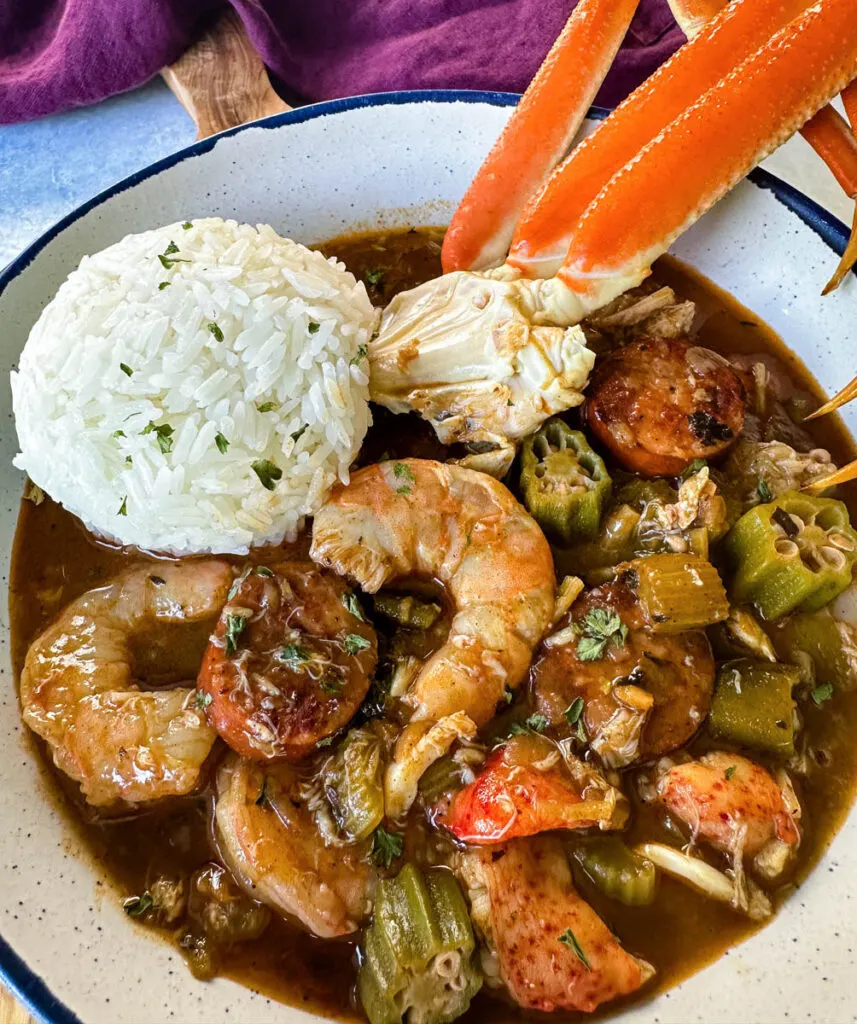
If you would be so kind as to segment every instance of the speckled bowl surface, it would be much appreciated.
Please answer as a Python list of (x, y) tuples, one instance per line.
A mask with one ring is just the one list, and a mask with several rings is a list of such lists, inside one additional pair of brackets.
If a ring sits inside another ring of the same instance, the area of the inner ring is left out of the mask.
[[(349, 230), (388, 225), (444, 223), (507, 116), (513, 96), (469, 93), (425, 93), (365, 97), (304, 108), (194, 145), (110, 189), (61, 222), (8, 268), (0, 280), (0, 494), (1, 574), (5, 587), (23, 477), (10, 465), (16, 449), (8, 376), (38, 314), (82, 256), (135, 232), (163, 223), (208, 215), (271, 223), (280, 233), (311, 243)], [(118, 1024), (125, 1022), (294, 1022), (315, 1018), (227, 981), (194, 982), (176, 951), (131, 924), (48, 794), (43, 775), (24, 736), (10, 664), (6, 601), (0, 608), (0, 755), (2, 766), (0, 864), (0, 971), (39, 1017), (49, 1021)], [(857, 902), (857, 820), (853, 814), (814, 873), (767, 928), (665, 995), (626, 1010), (620, 1018), (625, 1024), (805, 1021), (843, 1024), (857, 1019)], [(673, 251), (731, 293), (781, 333), (829, 393), (854, 375), (857, 363), (857, 281), (824, 301), (819, 294), (835, 260), (831, 247), (844, 245), (844, 228), (797, 193), (758, 171), (684, 236)], [(857, 409), (845, 417), (857, 428)]]

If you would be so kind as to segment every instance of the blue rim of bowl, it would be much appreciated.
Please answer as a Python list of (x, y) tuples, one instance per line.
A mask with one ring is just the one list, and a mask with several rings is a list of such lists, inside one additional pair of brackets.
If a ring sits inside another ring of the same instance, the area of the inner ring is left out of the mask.
[[(123, 179), (99, 193), (57, 222), (10, 263), (0, 275), (0, 297), (8, 286), (32, 261), (46, 245), (76, 221), (107, 200), (185, 160), (209, 152), (222, 139), (239, 133), (250, 127), (268, 129), (297, 124), (322, 116), (367, 107), (425, 102), (446, 103), (481, 103), (502, 107), (515, 105), (519, 98), (518, 94), (489, 91), (448, 90), (415, 90), (364, 95), (316, 103), (234, 128), (195, 143), (170, 155)], [(41, 977), (0, 936), (0, 978), (32, 1015), (45, 1024), (81, 1024), (80, 1018), (51, 992)], [(769, 191), (808, 226), (839, 256), (844, 252), (848, 239), (848, 230), (844, 224), (798, 190), (766, 171), (757, 169), (748, 176), (757, 186)], [(600, 121), (610, 113), (606, 108), (593, 107), (588, 116)]]

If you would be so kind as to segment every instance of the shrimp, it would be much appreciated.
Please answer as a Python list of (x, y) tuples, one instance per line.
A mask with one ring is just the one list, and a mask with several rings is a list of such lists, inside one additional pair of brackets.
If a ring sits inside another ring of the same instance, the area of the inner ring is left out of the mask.
[(72, 602), (29, 648), (21, 678), (20, 691), (24, 722), (48, 743), (56, 766), (79, 784), (85, 798), (90, 805), (135, 804), (187, 793), (197, 787), (203, 765), (216, 741), (216, 731), (209, 726), (190, 686), (143, 691), (134, 676), (135, 649), (145, 645), (145, 632), (153, 626), (199, 623), (216, 617), (225, 601), (234, 575), (229, 565), (217, 559), (137, 568), (121, 574), (105, 587), (91, 590)]
[[(566, 727), (567, 714), (577, 707), (575, 718), (581, 723), (592, 748), (607, 767), (620, 768), (639, 760), (654, 758), (682, 746), (694, 734), (708, 713), (715, 679), (715, 665), (709, 642), (703, 631), (689, 631), (672, 635), (654, 635), (648, 628), (627, 573), (616, 580), (585, 591), (575, 602), (569, 615), (560, 621), (558, 630), (544, 642), (531, 670), (530, 685), (536, 708), (554, 727)], [(615, 616), (628, 631), (622, 643), (609, 642), (595, 661), (578, 658), (579, 630), (593, 612)]]
[(367, 863), (369, 848), (366, 842), (345, 848), (327, 848), (301, 795), (301, 781), (296, 770), (287, 764), (267, 765), (229, 755), (217, 772), (214, 818), (216, 839), (221, 856), (240, 885), (255, 900), (263, 902), (281, 914), (297, 920), (307, 931), (322, 939), (352, 934), (370, 911), (376, 872)]
[(591, 1012), (602, 1003), (636, 991), (655, 974), (651, 965), (625, 951), (602, 920), (574, 889), (571, 873), (561, 842), (555, 837), (541, 836), (460, 854), (458, 870), (469, 892), (472, 918), (488, 946), (489, 978), (497, 971), (512, 998), (521, 1008), (541, 1011), (570, 1010)]
[(800, 816), (800, 808), (787, 777), (777, 780), (763, 767), (739, 755), (720, 751), (706, 754), (699, 759), (676, 765), (661, 764), (657, 768), (655, 786), (657, 798), (671, 814), (683, 821), (691, 830), (693, 841), (700, 839), (737, 861), (744, 857), (755, 858), (757, 870), (767, 877), (777, 876), (797, 848), (800, 838), (797, 822)]
[(242, 756), (261, 760), (299, 759), (350, 720), (366, 694), (377, 659), (377, 640), (374, 629), (366, 621), (355, 598), (342, 580), (322, 573), (310, 563), (296, 562), (255, 568), (236, 581), (205, 654), (197, 685), (210, 699), (207, 714), (225, 741)]
[(586, 414), (591, 433), (628, 469), (648, 476), (677, 475), (696, 458), (714, 458), (729, 449), (743, 430), (746, 394), (741, 378), (722, 356), (683, 339), (657, 340), (642, 338), (616, 351), (597, 366), (587, 393)]
[(569, 755), (564, 758), (558, 746), (545, 737), (529, 734), (513, 738), (490, 755), (473, 782), (457, 792), (436, 819), (460, 841), (471, 845), (488, 845), (553, 829), (579, 829), (597, 826), (603, 829), (621, 828), (628, 818), (628, 804), (622, 793), (607, 782), (596, 769)]
[(551, 619), (554, 607), (555, 577), (550, 548), (539, 527), (502, 484), (483, 473), (427, 460), (410, 459), (366, 467), (353, 475), (350, 484), (336, 488), (314, 519), (311, 555), (318, 562), (356, 580), (368, 593), (414, 574), (435, 578), (447, 587), (455, 612), (447, 641), (422, 667), (402, 700), (413, 714), (399, 741), (387, 777), (388, 804), (405, 811), (409, 800), (397, 791), (405, 782), (397, 767), (408, 760), (410, 751), (436, 722), (463, 711), (478, 728), (489, 721), (507, 689), (515, 689), (526, 673), (534, 649)]

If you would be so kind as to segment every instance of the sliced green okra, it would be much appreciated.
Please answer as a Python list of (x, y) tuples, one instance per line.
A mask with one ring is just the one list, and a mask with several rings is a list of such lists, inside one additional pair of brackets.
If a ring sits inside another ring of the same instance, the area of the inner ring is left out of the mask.
[(560, 418), (551, 418), (533, 435), (525, 440), (521, 450), (520, 488), (525, 506), (546, 533), (565, 544), (592, 539), (598, 534), (603, 512), (612, 495), (612, 483), (603, 461), (593, 450), (582, 432), (573, 430)]

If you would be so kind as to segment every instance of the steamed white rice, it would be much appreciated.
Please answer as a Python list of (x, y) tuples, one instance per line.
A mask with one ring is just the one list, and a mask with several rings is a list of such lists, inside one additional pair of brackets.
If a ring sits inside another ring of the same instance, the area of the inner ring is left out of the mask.
[(277, 235), (271, 228), (209, 218), (130, 236), (81, 262), (34, 325), (11, 382), (20, 452), (14, 461), (34, 482), (100, 534), (121, 543), (165, 552), (246, 552), (250, 546), (293, 538), (336, 480), (345, 481), (369, 424), (367, 346), (378, 320), (364, 288), (340, 263)]

